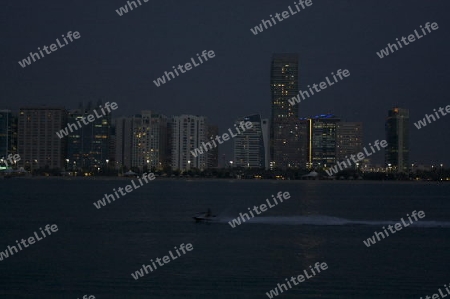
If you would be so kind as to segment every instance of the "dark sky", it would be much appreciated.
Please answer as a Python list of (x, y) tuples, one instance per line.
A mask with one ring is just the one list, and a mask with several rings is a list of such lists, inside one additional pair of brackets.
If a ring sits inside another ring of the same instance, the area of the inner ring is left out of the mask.
[[(339, 69), (349, 69), (351, 76), (299, 104), (300, 117), (332, 112), (348, 121), (363, 121), (365, 144), (384, 137), (384, 123), (388, 110), (395, 105), (410, 109), (411, 162), (450, 164), (449, 150), (450, 138), (447, 130), (450, 123), (449, 115), (417, 131), (413, 124), (435, 108), (450, 104), (447, 90), (450, 82), (449, 1), (335, 0), (313, 0), (313, 5), (255, 36), (249, 30), (271, 15), (293, 6), (294, 0), (246, 0), (208, 1), (204, 0), (178, 1), (150, 1), (120, 17), (115, 10), (127, 3), (123, 0), (37, 1), (5, 0), (2, 5), (1, 90), (0, 108), (17, 109), (21, 106), (45, 104), (75, 108), (79, 102), (100, 99), (118, 102), (119, 108), (114, 115), (130, 115), (146, 109), (168, 115), (189, 114), (206, 115), (211, 122), (219, 125), (220, 132), (226, 131), (238, 117), (260, 112), (263, 117), (270, 118), (270, 62), (273, 53), (298, 53), (300, 61), (300, 88), (305, 89), (306, 85), (323, 81), (324, 77)], [(203, 50), (212, 50), (217, 54), (215, 58), (159, 87), (152, 82), (175, 65), (187, 62)], [(379, 58), (375, 53), (396, 39), (411, 34), (427, 22), (437, 22), (440, 28), (383, 59)], [(39, 48), (54, 43), (57, 38), (69, 31), (80, 31), (81, 38), (33, 63), (24, 69), (17, 63)], [(380, 162), (384, 159), (380, 152), (376, 162)]]

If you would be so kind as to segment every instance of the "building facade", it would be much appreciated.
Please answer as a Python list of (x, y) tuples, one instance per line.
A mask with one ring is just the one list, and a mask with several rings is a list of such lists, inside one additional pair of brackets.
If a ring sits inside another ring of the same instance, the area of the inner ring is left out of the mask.
[(271, 65), (271, 89), (272, 111), (270, 127), (271, 153), (271, 168), (281, 168), (281, 169), (301, 167), (301, 162), (299, 158), (301, 145), (299, 142), (299, 137), (298, 105), (291, 106), (288, 100), (297, 95), (299, 91), (298, 82), (298, 54), (274, 54)]
[(397, 172), (407, 172), (409, 169), (409, 111), (410, 110), (396, 107), (388, 111), (388, 116), (385, 125), (387, 146), (385, 149), (385, 166)]
[[(87, 124), (83, 124), (79, 129), (69, 133), (67, 139), (67, 161), (66, 169), (75, 171), (98, 172), (105, 169), (109, 163), (110, 155), (111, 116), (111, 114), (107, 114), (100, 118), (96, 117), (94, 121)], [(78, 109), (69, 110), (67, 122), (71, 124), (81, 121), (82, 117), (86, 118), (89, 115), (94, 115), (94, 110), (98, 110), (102, 102), (98, 101), (95, 107), (91, 102), (84, 106), (81, 103)]]
[(309, 119), (308, 138), (308, 168), (314, 168), (329, 167), (336, 164), (337, 150), (337, 125), (340, 121), (340, 119), (331, 114), (322, 114)]
[(338, 161), (342, 161), (351, 155), (355, 155), (363, 150), (363, 127), (362, 122), (338, 122), (337, 125), (337, 143), (336, 158)]
[(208, 133), (206, 117), (190, 115), (172, 116), (171, 132), (172, 142), (172, 169), (185, 171), (193, 168), (197, 168), (203, 170), (207, 168), (207, 154), (201, 154), (196, 157), (190, 153), (195, 150), (194, 149), (202, 147), (202, 142), (205, 143), (208, 141), (207, 136)]
[(267, 169), (269, 166), (269, 151), (270, 151), (268, 139), (269, 135), (268, 128), (269, 130), (267, 118), (263, 120), (259, 114), (257, 114), (238, 119), (235, 123), (237, 127), (242, 121), (246, 122), (250, 122), (253, 124), (252, 128), (245, 131), (233, 138), (234, 165), (235, 167), (254, 168), (263, 168)]
[(168, 121), (167, 117), (161, 114), (153, 113), (149, 110), (144, 110), (139, 114), (129, 117), (120, 117), (115, 120), (116, 167), (121, 168), (121, 167), (138, 169), (141, 171), (159, 170), (166, 166), (167, 161), (168, 131)]
[(17, 129), (18, 124), (17, 120), (17, 116), (14, 116), (10, 110), (0, 110), (0, 160), (3, 156), (5, 158), (10, 154), (17, 154)]
[(67, 112), (64, 108), (58, 107), (25, 107), (19, 109), (18, 124), (18, 154), (22, 157), (18, 164), (28, 170), (41, 168), (48, 169), (61, 169), (65, 168), (66, 147), (67, 137), (59, 138), (56, 133), (63, 129), (67, 124)]
[(133, 133), (132, 125), (133, 125), (133, 117), (119, 117), (114, 119), (115, 133), (115, 168), (118, 169), (127, 168), (127, 169), (131, 168), (131, 164)]
[(154, 113), (148, 110), (144, 110), (141, 114), (133, 117), (132, 126), (132, 147), (131, 154), (132, 152), (131, 164), (132, 166), (143, 170), (145, 168), (149, 170), (162, 169), (164, 166), (167, 140), (167, 117), (163, 115)]
[[(211, 150), (210, 150), (206, 153), (207, 157), (207, 168), (209, 169), (218, 167), (219, 153), (219, 147), (216, 147)], [(218, 126), (216, 125), (212, 125), (208, 124), (207, 127), (207, 139), (210, 140), (215, 138), (219, 133)]]

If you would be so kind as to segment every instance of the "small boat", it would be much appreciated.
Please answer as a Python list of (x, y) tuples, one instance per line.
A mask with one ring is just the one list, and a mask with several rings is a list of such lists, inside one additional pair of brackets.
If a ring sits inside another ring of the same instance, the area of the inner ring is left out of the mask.
[(194, 215), (193, 218), (196, 222), (209, 222), (217, 220), (217, 219), (216, 215), (212, 215), (210, 209), (209, 211), (209, 208), (207, 212), (201, 212)]

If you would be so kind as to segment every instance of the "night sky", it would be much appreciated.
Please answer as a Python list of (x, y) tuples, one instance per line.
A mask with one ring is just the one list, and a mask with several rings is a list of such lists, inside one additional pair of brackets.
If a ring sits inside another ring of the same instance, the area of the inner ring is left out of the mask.
[[(313, 0), (313, 5), (255, 36), (249, 30), (271, 15), (286, 10), (289, 5), (294, 6), (294, 0), (218, 1), (193, 0), (189, 1), (150, 1), (119, 17), (115, 10), (127, 3), (123, 0), (37, 1), (6, 0), (2, 4), (1, 93), (0, 109), (16, 109), (26, 105), (57, 105), (75, 109), (80, 101), (116, 101), (119, 106), (114, 115), (131, 115), (146, 109), (167, 115), (192, 114), (207, 116), (210, 122), (219, 125), (220, 132), (225, 132), (238, 117), (260, 112), (264, 118), (270, 118), (270, 61), (273, 53), (299, 53), (299, 86), (304, 90), (308, 84), (319, 83), (337, 69), (349, 69), (351, 76), (299, 104), (299, 115), (303, 117), (325, 113), (334, 113), (346, 121), (362, 121), (364, 125), (364, 144), (385, 138), (384, 123), (388, 110), (396, 105), (410, 109), (411, 163), (443, 163), (450, 167), (448, 127), (450, 123), (448, 115), (418, 131), (412, 124), (436, 109), (450, 104), (448, 95), (450, 57), (449, 22), (450, 1), (419, 1)], [(152, 81), (176, 65), (184, 64), (203, 50), (214, 50), (216, 57), (157, 88)], [(411, 34), (427, 22), (437, 22), (440, 28), (383, 59), (375, 54), (397, 38)], [(39, 47), (48, 46), (69, 31), (80, 31), (81, 38), (23, 68), (17, 63)], [(221, 153), (230, 154), (231, 141)], [(384, 158), (381, 152), (374, 162), (381, 163)]]

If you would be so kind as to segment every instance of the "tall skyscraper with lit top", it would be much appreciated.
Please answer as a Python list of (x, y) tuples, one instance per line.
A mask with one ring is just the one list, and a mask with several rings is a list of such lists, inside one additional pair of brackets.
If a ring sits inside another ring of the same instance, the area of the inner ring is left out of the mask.
[(298, 106), (292, 106), (287, 100), (297, 95), (299, 90), (298, 83), (298, 54), (274, 54), (272, 59), (271, 70), (271, 83), (272, 105), (272, 119), (275, 120), (286, 119), (292, 117), (298, 118)]
[(298, 54), (274, 54), (272, 59), (271, 68), (271, 93), (272, 107), (270, 139), (271, 141), (271, 168), (279, 168), (283, 169), (290, 168), (294, 168), (302, 166), (300, 162), (300, 151), (299, 132), (298, 105), (291, 106), (288, 100), (297, 95), (299, 90), (298, 83)]
[(410, 110), (396, 107), (388, 111), (388, 117), (385, 124), (386, 134), (386, 140), (388, 144), (385, 150), (385, 160), (386, 166), (397, 172), (407, 172), (409, 168), (409, 111)]

